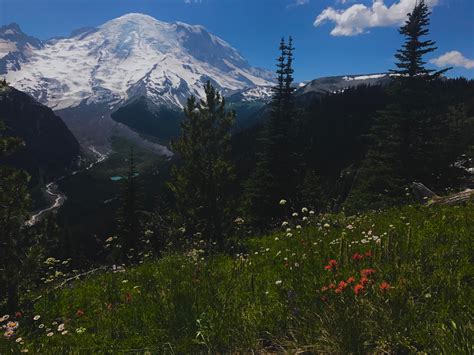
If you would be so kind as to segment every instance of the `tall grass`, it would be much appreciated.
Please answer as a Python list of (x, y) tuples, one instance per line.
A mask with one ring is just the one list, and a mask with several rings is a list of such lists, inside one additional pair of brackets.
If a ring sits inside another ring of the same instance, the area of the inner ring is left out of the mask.
[(308, 351), (338, 353), (421, 352), (469, 353), (473, 351), (473, 267), (474, 207), (470, 205), (461, 207), (409, 207), (351, 217), (340, 215), (313, 216), (306, 212), (290, 218), (278, 232), (245, 241), (246, 252), (235, 255), (209, 255), (196, 249), (185, 254), (172, 254), (120, 272), (105, 272), (74, 283), (46, 295), (36, 303), (33, 310), (18, 317), (19, 326), (11, 337), (0, 340), (0, 353), (27, 349), (31, 352), (105, 352), (170, 353), (272, 351)]

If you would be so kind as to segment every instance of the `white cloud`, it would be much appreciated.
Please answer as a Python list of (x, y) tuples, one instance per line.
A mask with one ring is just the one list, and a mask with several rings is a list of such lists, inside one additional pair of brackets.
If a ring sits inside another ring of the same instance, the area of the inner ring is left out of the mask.
[(436, 58), (430, 60), (430, 63), (432, 63), (439, 67), (453, 66), (456, 67), (463, 67), (466, 69), (474, 69), (474, 60), (466, 58), (461, 52), (457, 51), (450, 51)]
[(311, 1), (309, 0), (293, 0), (293, 2), (291, 4), (287, 5), (288, 8), (291, 7), (299, 6), (308, 4)]
[[(398, 25), (402, 24), (406, 19), (408, 13), (412, 11), (417, 0), (398, 0), (388, 7), (383, 0), (373, 0), (372, 6), (367, 6), (361, 3), (355, 4), (343, 10), (336, 9), (329, 7), (322, 11), (317, 17), (313, 26), (319, 26), (327, 22), (334, 22), (335, 26), (330, 33), (334, 36), (352, 36), (367, 32), (368, 28)], [(426, 0), (427, 5), (432, 7), (438, 4), (438, 0)]]

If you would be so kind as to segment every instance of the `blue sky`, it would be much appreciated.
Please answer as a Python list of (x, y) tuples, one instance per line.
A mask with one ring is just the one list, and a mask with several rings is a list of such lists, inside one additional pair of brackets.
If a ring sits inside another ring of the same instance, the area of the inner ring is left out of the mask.
[[(307, 80), (322, 76), (346, 74), (360, 74), (382, 72), (393, 67), (393, 55), (403, 41), (397, 30), (407, 9), (412, 7), (416, 0), (0, 0), (0, 25), (16, 21), (26, 33), (43, 39), (68, 34), (74, 29), (86, 26), (97, 26), (109, 20), (129, 12), (142, 12), (166, 22), (178, 21), (205, 26), (208, 30), (224, 39), (241, 52), (251, 64), (273, 70), (280, 36), (292, 34), (295, 41), (295, 76), (298, 81)], [(430, 67), (449, 65), (456, 67), (448, 75), (474, 78), (474, 0), (426, 0), (432, 8), (431, 38), (436, 41), (439, 49), (426, 58), (434, 60)]]

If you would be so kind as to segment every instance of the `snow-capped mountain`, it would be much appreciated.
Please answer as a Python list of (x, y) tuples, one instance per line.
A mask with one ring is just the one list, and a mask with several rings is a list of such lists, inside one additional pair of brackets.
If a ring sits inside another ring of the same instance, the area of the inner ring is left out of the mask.
[(253, 103), (255, 102), (268, 103), (271, 99), (273, 92), (272, 86), (253, 86), (255, 87), (246, 88), (234, 93), (228, 97), (228, 102), (240, 102)]
[[(11, 62), (6, 63), (7, 79), (15, 88), (27, 92), (39, 101), (56, 110), (76, 107), (82, 104), (106, 104), (110, 108), (116, 108), (136, 97), (145, 96), (156, 105), (165, 105), (179, 108), (191, 94), (202, 97), (203, 93), (202, 84), (209, 79), (224, 95), (249, 87), (271, 85), (271, 74), (263, 70), (251, 67), (247, 61), (230, 45), (201, 26), (194, 26), (179, 22), (173, 23), (161, 22), (147, 15), (133, 13), (114, 19), (96, 28), (77, 31), (68, 38), (53, 39), (30, 49), (32, 53), (15, 65)], [(4, 52), (10, 48), (5, 46)]]
[(296, 95), (304, 95), (309, 94), (314, 95), (338, 93), (352, 87), (356, 87), (362, 85), (387, 85), (391, 80), (390, 75), (386, 73), (379, 73), (377, 74), (370, 74), (347, 76), (337, 76), (317, 78), (300, 86), (295, 92)]
[(7, 62), (10, 70), (20, 69), (20, 62), (25, 61), (37, 50), (43, 47), (42, 41), (33, 37), (28, 36), (22, 32), (18, 24), (12, 23), (13, 24), (2, 26), (0, 28), (0, 74), (6, 74), (7, 70)]

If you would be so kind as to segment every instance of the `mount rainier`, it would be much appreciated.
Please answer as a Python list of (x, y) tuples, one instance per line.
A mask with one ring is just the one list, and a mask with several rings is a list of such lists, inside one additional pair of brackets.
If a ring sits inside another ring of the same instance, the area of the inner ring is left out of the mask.
[[(226, 96), (243, 90), (272, 85), (272, 74), (265, 70), (253, 67), (230, 45), (201, 26), (178, 22), (172, 23), (161, 22), (147, 15), (131, 13), (112, 20), (96, 28), (86, 28), (75, 31), (68, 38), (58, 38), (42, 41), (25, 35), (16, 24), (0, 27), (0, 75), (5, 76), (12, 86), (26, 93), (56, 111), (65, 121), (73, 132), (83, 143), (103, 146), (112, 134), (119, 133), (138, 138), (129, 128), (112, 120), (110, 116), (115, 111), (139, 98), (146, 98), (150, 108), (156, 109), (164, 106), (179, 111), (189, 96), (203, 97), (203, 84), (208, 80)], [(266, 91), (252, 90), (247, 95), (248, 99), (258, 100), (260, 95), (266, 95)]]
[(75, 107), (81, 104), (107, 103), (111, 108), (116, 107), (133, 97), (145, 95), (154, 103), (180, 107), (191, 94), (202, 97), (203, 93), (202, 84), (209, 79), (225, 95), (247, 87), (271, 85), (271, 74), (263, 70), (251, 67), (245, 59), (233, 48), (223, 40), (211, 34), (203, 26), (192, 26), (180, 22), (172, 23), (161, 22), (147, 15), (139, 14), (128, 14), (105, 23), (99, 27), (78, 31), (71, 37), (50, 40), (34, 47), (29, 45), (29, 53), (13, 63), (10, 58), (5, 58), (6, 78), (15, 87), (30, 94), (40, 102), (56, 110)]

